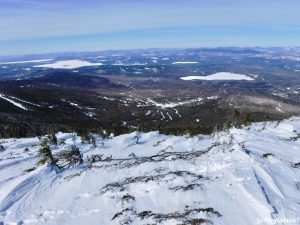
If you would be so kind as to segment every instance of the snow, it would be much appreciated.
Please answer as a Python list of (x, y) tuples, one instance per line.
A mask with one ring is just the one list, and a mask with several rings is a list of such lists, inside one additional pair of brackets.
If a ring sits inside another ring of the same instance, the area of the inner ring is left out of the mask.
[(179, 113), (177, 109), (174, 109), (175, 112), (181, 119), (182, 117)]
[(1, 98), (11, 103), (17, 107), (22, 109), (25, 110), (29, 110), (21, 104), (4, 95), (2, 94), (0, 94), (0, 98)]
[(38, 60), (34, 60), (22, 61), (6, 62), (1, 62), (0, 65), (2, 65), (5, 64), (3, 65), (17, 64), (34, 63), (36, 63), (45, 62), (51, 61), (54, 59), (40, 59)]
[(166, 113), (170, 120), (173, 120), (172, 116), (167, 112), (168, 113)]
[(210, 96), (206, 98), (209, 100), (215, 100), (221, 98), (218, 96)]
[(81, 107), (76, 103), (69, 102), (70, 105), (72, 106), (80, 109)]
[(254, 80), (253, 78), (242, 74), (239, 74), (227, 72), (219, 72), (214, 74), (206, 76), (190, 76), (180, 77), (181, 80), (189, 81), (192, 80), (245, 80), (250, 81)]
[(191, 62), (187, 61), (180, 61), (178, 62), (174, 62), (171, 64), (198, 64), (198, 62), (189, 61)]
[(10, 96), (9, 97), (9, 98), (14, 99), (21, 102), (35, 106), (40, 107), (42, 106), (38, 104), (37, 104), (27, 101), (21, 99), (16, 97)]
[(63, 69), (74, 69), (82, 67), (93, 66), (97, 66), (104, 65), (101, 63), (92, 63), (87, 61), (77, 60), (66, 60), (62, 61), (57, 61), (53, 63), (49, 64), (37, 65), (33, 67), (46, 68)]
[[(204, 219), (218, 225), (249, 225), (258, 224), (258, 221), (270, 221), (289, 219), (297, 222), (289, 224), (299, 224), (300, 200), (300, 171), (299, 167), (300, 153), (300, 118), (293, 118), (279, 122), (263, 122), (239, 129), (235, 128), (208, 136), (170, 136), (159, 134), (158, 132), (125, 134), (107, 139), (96, 137), (96, 147), (82, 142), (78, 136), (75, 141), (83, 155), (84, 163), (74, 168), (64, 170), (57, 173), (46, 165), (37, 165), (40, 140), (36, 138), (12, 139), (0, 139), (4, 149), (0, 154), (0, 223), (9, 224), (61, 224), (65, 225), (94, 224), (110, 225), (129, 224), (137, 225), (152, 224), (193, 224), (187, 222), (197, 219)], [(54, 153), (69, 148), (73, 143), (72, 134), (60, 133), (56, 135), (59, 140), (65, 139), (65, 144), (50, 147)], [(90, 163), (87, 158), (93, 154), (101, 154), (109, 160)], [(37, 169), (25, 172), (32, 167)], [(30, 151), (23, 151), (26, 147)]]
[(112, 64), (114, 66), (145, 66), (149, 64), (146, 63), (141, 63), (137, 62), (131, 63), (117, 62)]
[(85, 112), (84, 114), (89, 117), (93, 118), (96, 114), (93, 112)]
[(185, 101), (177, 102), (160, 103), (159, 103), (149, 98), (147, 100), (148, 103), (152, 105), (155, 105), (157, 107), (164, 108), (162, 109), (167, 108), (172, 108), (180, 106), (189, 104), (194, 103), (201, 103), (203, 99), (203, 98), (200, 97), (198, 98)]
[(164, 112), (160, 112), (161, 116), (161, 120), (164, 120), (166, 118), (164, 114), (162, 113)]

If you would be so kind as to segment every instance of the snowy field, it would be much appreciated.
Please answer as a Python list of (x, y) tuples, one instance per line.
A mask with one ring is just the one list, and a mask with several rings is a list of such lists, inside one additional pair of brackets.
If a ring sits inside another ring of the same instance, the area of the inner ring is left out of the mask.
[(46, 68), (63, 69), (74, 69), (82, 67), (93, 66), (99, 66), (103, 64), (101, 63), (92, 63), (87, 61), (77, 60), (66, 60), (62, 61), (57, 61), (53, 63), (48, 64), (38, 65), (37, 65), (33, 67)]
[(219, 72), (214, 74), (206, 76), (188, 76), (182, 77), (179, 79), (188, 81), (191, 80), (247, 80), (249, 81), (254, 80), (254, 79), (248, 76), (241, 74), (232, 73), (228, 72)]
[[(276, 219), (290, 219), (290, 224), (300, 224), (299, 214), (300, 210), (300, 118), (293, 118), (280, 122), (257, 123), (241, 129), (235, 128), (208, 136), (166, 136), (156, 132), (127, 134), (103, 140), (100, 136), (96, 140), (96, 146), (86, 143), (82, 143), (79, 137), (72, 138), (72, 134), (57, 134), (59, 145), (50, 146), (53, 154), (68, 149), (75, 143), (83, 155), (83, 164), (73, 168), (57, 171), (46, 165), (36, 165), (39, 159), (38, 152), (40, 142), (38, 138), (15, 139), (0, 139), (3, 148), (0, 153), (0, 223), (9, 224), (93, 224), (105, 225), (130, 224), (136, 225), (153, 224), (175, 225), (180, 224), (192, 225), (197, 224), (240, 225), (269, 224)], [(98, 161), (91, 162), (91, 156), (98, 154), (102, 155)]]

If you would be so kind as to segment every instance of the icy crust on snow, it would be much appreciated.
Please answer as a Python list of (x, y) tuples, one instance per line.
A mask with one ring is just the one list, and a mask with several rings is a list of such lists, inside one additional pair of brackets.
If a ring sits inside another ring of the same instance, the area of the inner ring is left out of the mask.
[(226, 72), (220, 72), (206, 76), (190, 76), (180, 77), (181, 80), (189, 81), (192, 80), (245, 80), (250, 81), (254, 80), (253, 78), (245, 75), (241, 74)]
[[(198, 224), (204, 221), (219, 225), (250, 225), (257, 224), (257, 219), (296, 218), (300, 215), (300, 118), (293, 118), (280, 122), (257, 123), (242, 129), (235, 128), (209, 136), (168, 136), (153, 132), (141, 134), (133, 133), (119, 136), (104, 140), (97, 138), (97, 147), (82, 143), (80, 137), (76, 139), (77, 145), (82, 151), (84, 162), (81, 166), (57, 173), (46, 166), (36, 166), (40, 141), (36, 138), (1, 140), (4, 150), (0, 152), (0, 220), (7, 224), (99, 224), (103, 225), (132, 224), (136, 225), (151, 224)], [(59, 133), (58, 140), (65, 139), (65, 144), (51, 147), (53, 152), (68, 148), (73, 144), (72, 135)], [(103, 154), (102, 161), (89, 164), (87, 157), (95, 154)], [(34, 167), (38, 168), (29, 172), (24, 171)], [(30, 151), (23, 151), (26, 147)]]

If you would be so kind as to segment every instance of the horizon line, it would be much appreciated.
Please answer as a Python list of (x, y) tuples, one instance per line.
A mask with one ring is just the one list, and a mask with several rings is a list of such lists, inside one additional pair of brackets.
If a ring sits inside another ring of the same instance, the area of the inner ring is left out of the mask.
[(2, 55), (0, 52), (0, 58), (11, 57), (24, 57), (45, 55), (58, 54), (66, 54), (85, 53), (91, 53), (115, 51), (132, 51), (153, 50), (177, 50), (198, 49), (223, 49), (227, 48), (246, 49), (252, 49), (256, 48), (261, 49), (271, 49), (278, 48), (282, 49), (287, 48), (300, 48), (300, 46), (263, 46), (218, 46), (212, 47), (205, 46), (207, 47), (201, 47), (164, 47), (136, 48), (132, 48), (116, 49), (112, 49), (92, 50), (74, 50), (57, 52), (57, 51), (41, 53), (37, 53), (19, 54), (6, 54)]

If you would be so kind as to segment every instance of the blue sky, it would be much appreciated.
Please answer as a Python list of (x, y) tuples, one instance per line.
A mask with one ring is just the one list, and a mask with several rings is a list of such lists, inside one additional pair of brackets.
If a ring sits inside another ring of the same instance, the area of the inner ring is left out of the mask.
[(0, 0), (0, 55), (11, 55), (73, 51), (92, 51), (112, 49), (161, 48), (209, 47), (232, 46), (260, 46), (264, 47), (277, 46), (300, 46), (300, 0), (294, 0), (165, 0), (56, 0)]

